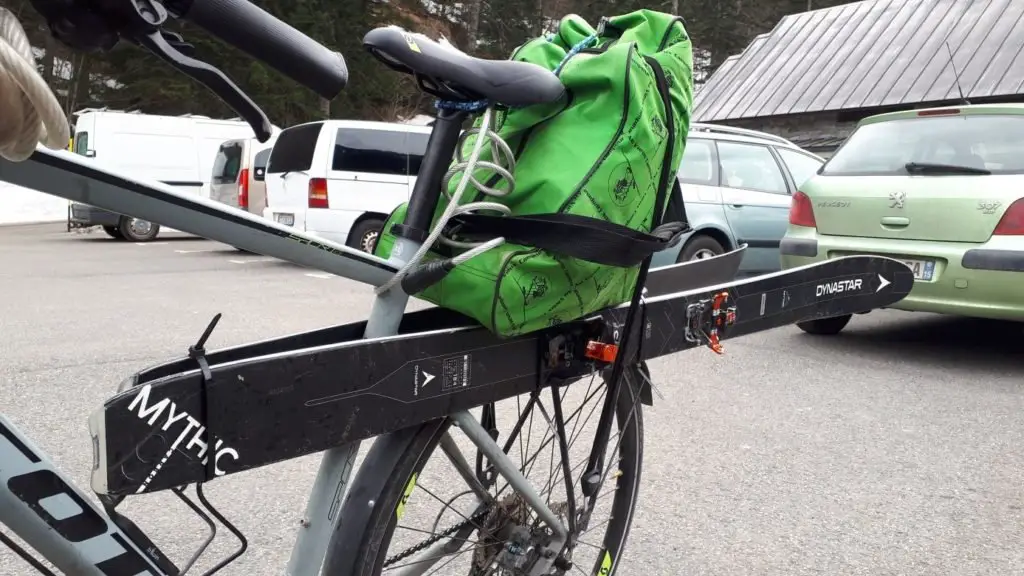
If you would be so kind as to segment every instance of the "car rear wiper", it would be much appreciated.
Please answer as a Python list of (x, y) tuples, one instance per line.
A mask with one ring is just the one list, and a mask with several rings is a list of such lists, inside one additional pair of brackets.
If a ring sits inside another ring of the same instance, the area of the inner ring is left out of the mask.
[(990, 175), (992, 172), (986, 169), (959, 165), (932, 163), (926, 163), (908, 162), (904, 166), (908, 173), (915, 174), (929, 173), (936, 174), (967, 174)]

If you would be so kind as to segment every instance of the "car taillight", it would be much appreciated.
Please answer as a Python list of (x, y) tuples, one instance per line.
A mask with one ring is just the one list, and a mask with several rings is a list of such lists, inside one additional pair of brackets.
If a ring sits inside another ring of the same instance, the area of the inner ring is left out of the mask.
[(239, 176), (238, 199), (238, 204), (240, 208), (247, 209), (249, 204), (248, 192), (249, 190), (249, 172), (248, 168), (243, 168), (240, 172)]
[(793, 195), (789, 215), (789, 223), (793, 225), (816, 228), (816, 223), (812, 205), (810, 198), (804, 193), (800, 191), (796, 191)]
[(320, 178), (310, 178), (308, 188), (308, 208), (328, 208), (328, 198), (327, 183), (326, 179)]
[(1003, 215), (995, 229), (992, 235), (1024, 235), (1024, 199), (1019, 199), (1011, 204)]

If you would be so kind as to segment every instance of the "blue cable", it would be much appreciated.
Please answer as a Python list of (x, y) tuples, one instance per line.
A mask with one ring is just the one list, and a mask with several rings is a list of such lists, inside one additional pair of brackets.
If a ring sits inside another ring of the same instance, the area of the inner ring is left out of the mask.
[(588, 47), (598, 39), (596, 33), (585, 38), (576, 44), (563, 58), (553, 72), (557, 75), (561, 72), (562, 69), (569, 59)]
[(454, 101), (437, 99), (434, 104), (436, 109), (460, 110), (474, 112), (486, 109), (490, 103), (490, 100), (466, 101)]

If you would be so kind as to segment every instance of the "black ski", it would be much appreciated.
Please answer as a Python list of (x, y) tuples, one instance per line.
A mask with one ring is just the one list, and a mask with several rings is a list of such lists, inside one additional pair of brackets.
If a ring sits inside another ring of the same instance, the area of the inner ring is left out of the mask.
[(735, 250), (715, 257), (687, 262), (651, 269), (648, 274), (645, 284), (647, 298), (668, 294), (691, 290), (732, 281), (736, 275), (746, 251), (746, 244)]
[(194, 348), (190, 357), (160, 365), (133, 376), (130, 387), (108, 401), (90, 420), (96, 453), (92, 487), (98, 493), (116, 495), (150, 492), (210, 479), (321, 451), (348, 441), (366, 439), (560, 382), (570, 382), (593, 372), (618, 353), (648, 359), (700, 346), (717, 347), (726, 339), (810, 319), (861, 312), (888, 306), (902, 299), (914, 285), (911, 271), (903, 264), (889, 258), (858, 256), (837, 259), (761, 277), (671, 294), (649, 295), (642, 306), (643, 321), (634, 324), (643, 332), (635, 350), (618, 351), (614, 342), (628, 305), (538, 333), (510, 339), (499, 338), (460, 315), (436, 308), (406, 315), (398, 336), (361, 341), (364, 322), (340, 326), (210, 353)]

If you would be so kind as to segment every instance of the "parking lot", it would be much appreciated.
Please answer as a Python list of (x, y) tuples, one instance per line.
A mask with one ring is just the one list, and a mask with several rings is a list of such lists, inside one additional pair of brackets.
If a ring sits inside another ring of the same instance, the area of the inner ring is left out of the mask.
[[(661, 396), (646, 413), (646, 444), (640, 504), (620, 575), (661, 576), (688, 574), (1024, 574), (1024, 366), (1021, 325), (887, 311), (856, 317), (839, 337), (810, 337), (791, 327), (727, 342), (724, 357), (703, 350), (674, 355), (651, 364)], [(217, 347), (359, 319), (369, 312), (371, 288), (190, 236), (169, 234), (147, 244), (115, 242), (101, 233), (71, 234), (60, 224), (0, 228), (0, 409), (37, 442), (79, 484), (86, 487), (92, 458), (86, 419), (135, 370), (185, 352), (217, 311), (225, 314), (209, 345)], [(207, 495), (249, 538), (249, 552), (221, 574), (282, 574), (319, 458), (315, 455), (210, 483)], [(201, 542), (205, 526), (165, 493), (127, 502), (125, 509), (179, 563)], [(29, 568), (10, 551), (1, 550), (0, 574), (29, 574)], [(227, 553), (233, 544), (224, 532), (211, 554)]]

